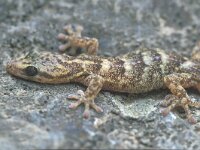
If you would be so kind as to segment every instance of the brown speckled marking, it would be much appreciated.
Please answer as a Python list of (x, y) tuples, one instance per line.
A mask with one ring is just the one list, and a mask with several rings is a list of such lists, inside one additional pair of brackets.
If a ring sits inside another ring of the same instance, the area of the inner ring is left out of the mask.
[[(98, 40), (94, 38), (81, 37), (82, 26), (77, 25), (69, 25), (63, 28), (67, 33), (67, 35), (63, 34), (59, 34), (58, 38), (67, 43), (60, 46), (60, 50), (63, 52), (69, 48), (75, 48), (76, 50), (82, 48), (87, 50), (87, 54), (82, 54), (78, 56), (69, 56), (65, 54), (55, 54), (48, 52), (33, 52), (12, 61), (7, 66), (7, 70), (9, 73), (24, 79), (38, 82), (55, 84), (59, 83), (76, 82), (81, 83), (89, 87), (84, 92), (80, 90), (75, 94), (69, 95), (69, 98), (77, 100), (77, 102), (71, 104), (69, 108), (77, 108), (82, 102), (85, 106), (84, 117), (89, 118), (89, 107), (94, 108), (97, 112), (101, 112), (103, 110), (95, 104), (94, 100), (101, 89), (129, 93), (142, 93), (162, 88), (169, 88), (172, 94), (166, 97), (162, 104), (168, 107), (163, 112), (164, 115), (168, 114), (175, 106), (181, 106), (185, 111), (189, 122), (194, 123), (196, 122), (189, 109), (189, 106), (200, 108), (200, 102), (192, 102), (187, 94), (185, 89), (191, 87), (196, 88), (200, 93), (200, 43), (195, 48), (191, 59), (182, 56), (174, 52), (168, 51), (167, 53), (160, 49), (139, 48), (128, 53), (117, 57), (108, 57), (96, 56), (98, 48)], [(38, 71), (36, 72), (26, 72), (28, 66)]]
[(112, 66), (111, 64), (109, 71), (108, 70), (108, 74), (112, 75), (110, 77), (114, 79), (112, 80), (118, 80), (122, 79), (123, 74), (124, 76), (125, 70), (124, 65), (124, 61), (120, 59), (114, 59), (116, 60), (111, 59), (110, 61), (112, 62)]

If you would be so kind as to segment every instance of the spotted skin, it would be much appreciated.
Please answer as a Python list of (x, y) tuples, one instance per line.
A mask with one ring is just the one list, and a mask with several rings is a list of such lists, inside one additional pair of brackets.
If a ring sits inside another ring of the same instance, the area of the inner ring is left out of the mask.
[(81, 83), (87, 87), (86, 91), (84, 92), (80, 90), (75, 94), (68, 95), (68, 98), (78, 100), (69, 106), (70, 108), (75, 109), (82, 103), (86, 106), (83, 115), (85, 118), (89, 118), (89, 111), (90, 107), (98, 112), (102, 112), (102, 108), (96, 105), (94, 101), (100, 90), (106, 90), (130, 93), (142, 93), (163, 88), (163, 89), (168, 88), (172, 94), (168, 95), (162, 103), (162, 105), (166, 107), (163, 111), (163, 115), (167, 115), (171, 110), (180, 105), (185, 110), (187, 118), (190, 123), (195, 123), (196, 121), (192, 115), (189, 107), (195, 107), (200, 108), (200, 102), (192, 102), (185, 89), (192, 87), (200, 91), (200, 44), (198, 43), (194, 50), (190, 59), (182, 56), (174, 52), (166, 52), (160, 49), (139, 48), (133, 51), (123, 55), (115, 57), (109, 57), (97, 56), (98, 45), (98, 40), (94, 38), (81, 37), (81, 32), (84, 28), (79, 25), (68, 25), (64, 27), (66, 34), (61, 33), (58, 35), (58, 39), (66, 43), (59, 47), (60, 51), (64, 52), (69, 50), (69, 48), (78, 51), (81, 49), (86, 49), (86, 54), (82, 54), (77, 56), (71, 56), (64, 54), (45, 52), (32, 52), (12, 61), (7, 64), (7, 72), (15, 76), (17, 76), (27, 80), (44, 83), (56, 84), (61, 83), (76, 82)]

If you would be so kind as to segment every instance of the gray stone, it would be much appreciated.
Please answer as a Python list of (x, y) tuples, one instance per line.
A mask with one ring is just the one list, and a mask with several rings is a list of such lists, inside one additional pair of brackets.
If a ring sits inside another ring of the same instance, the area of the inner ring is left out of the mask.
[[(175, 0), (171, 1), (163, 0), (85, 0), (59, 0), (55, 1), (51, 0), (32, 0), (28, 1), (24, 0), (0, 0), (0, 7), (0, 72), (0, 149), (46, 149), (50, 148), (54, 149), (59, 148), (97, 148), (101, 149), (112, 148), (136, 148), (179, 149), (200, 149), (200, 124), (193, 125), (188, 124), (181, 112), (175, 111), (164, 118), (160, 113), (162, 108), (158, 105), (170, 91), (163, 90), (155, 91), (149, 93), (134, 95), (123, 94), (104, 91), (101, 92), (96, 99), (97, 104), (103, 108), (104, 112), (100, 114), (92, 111), (91, 117), (87, 120), (82, 118), (83, 106), (74, 111), (67, 108), (71, 101), (66, 99), (67, 95), (85, 87), (77, 84), (70, 84), (52, 85), (42, 84), (26, 81), (10, 76), (5, 69), (6, 64), (11, 58), (19, 56), (34, 49), (41, 51), (47, 50), (52, 52), (56, 52), (60, 42), (55, 39), (59, 32), (63, 32), (62, 28), (65, 24), (74, 23), (83, 25), (85, 30), (83, 34), (87, 36), (99, 39), (100, 45), (100, 49), (99, 54), (113, 56), (133, 50), (142, 44), (147, 47), (158, 47), (169, 51), (174, 50), (184, 55), (189, 56), (194, 45), (200, 38), (200, 0)], [(196, 91), (189, 90), (189, 95), (197, 101), (200, 97)], [(200, 113), (199, 109), (192, 109), (195, 117), (200, 121)]]

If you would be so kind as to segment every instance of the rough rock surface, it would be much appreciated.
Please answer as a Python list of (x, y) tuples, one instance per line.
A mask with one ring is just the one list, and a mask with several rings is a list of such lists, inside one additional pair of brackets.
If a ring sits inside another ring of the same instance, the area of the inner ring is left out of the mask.
[[(93, 112), (89, 120), (82, 119), (83, 106), (75, 110), (69, 110), (68, 106), (71, 101), (66, 99), (67, 95), (85, 87), (75, 84), (48, 85), (35, 83), (15, 78), (6, 73), (5, 67), (7, 62), (11, 59), (34, 49), (41, 51), (45, 50), (52, 51), (56, 51), (60, 43), (56, 39), (56, 35), (61, 32), (64, 25), (70, 23), (80, 24), (84, 26), (84, 35), (98, 38), (100, 42), (100, 49), (99, 54), (112, 56), (133, 50), (137, 47), (142, 44), (148, 47), (158, 47), (169, 51), (174, 50), (184, 55), (189, 56), (192, 48), (198, 39), (200, 40), (200, 0), (174, 0), (170, 1), (164, 0), (86, 0), (58, 0), (54, 1), (48, 0), (0, 0), (0, 7), (0, 73), (0, 149), (25, 149), (32, 148), (36, 149), (57, 148), (148, 148), (171, 149), (200, 149), (200, 109), (193, 109), (193, 113), (199, 122), (194, 125), (188, 124), (183, 113), (179, 111), (175, 111), (166, 117), (161, 117), (159, 103), (170, 91), (163, 90), (155, 91), (148, 93), (136, 95), (132, 95), (108, 92), (101, 92), (96, 99), (97, 104), (104, 108), (104, 113), (100, 114)], [(189, 95), (194, 99), (198, 100), (200, 97), (196, 91), (189, 90)]]

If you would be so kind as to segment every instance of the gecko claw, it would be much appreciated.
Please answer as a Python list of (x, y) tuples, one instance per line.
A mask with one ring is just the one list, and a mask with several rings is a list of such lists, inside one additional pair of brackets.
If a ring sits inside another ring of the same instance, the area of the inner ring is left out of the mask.
[(62, 33), (59, 33), (57, 37), (57, 39), (61, 40), (65, 40), (66, 35)]
[(91, 107), (96, 111), (100, 113), (101, 112), (103, 112), (103, 109), (95, 104), (94, 102), (92, 105), (91, 103)]
[(191, 117), (187, 117), (189, 118), (187, 119), (189, 123), (194, 124), (198, 123), (197, 122), (197, 121), (193, 116), (189, 116)]
[(72, 102), (69, 106), (70, 109), (75, 109), (83, 102), (80, 101), (76, 101), (78, 102), (73, 103)]
[(84, 111), (83, 116), (85, 119), (88, 119), (90, 115), (89, 111)]
[(170, 111), (168, 108), (165, 108), (165, 109), (161, 111), (161, 112), (164, 117), (168, 115)]
[(67, 99), (68, 97), (68, 99), (77, 100), (81, 97), (80, 96), (73, 94), (69, 94), (71, 95), (68, 95)]
[(59, 51), (63, 52), (67, 49), (69, 48), (69, 44), (62, 44), (64, 45), (60, 45), (58, 49), (59, 49)]

